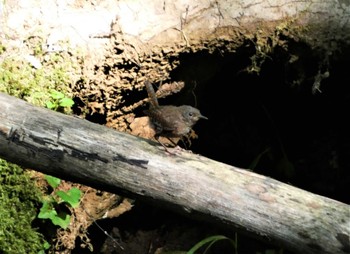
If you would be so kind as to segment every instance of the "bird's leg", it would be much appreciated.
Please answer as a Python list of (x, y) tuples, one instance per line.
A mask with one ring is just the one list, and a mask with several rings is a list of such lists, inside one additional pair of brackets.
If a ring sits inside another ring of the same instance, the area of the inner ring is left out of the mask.
[(175, 148), (177, 145), (178, 144), (174, 142), (171, 138), (167, 137), (166, 137), (174, 146)]
[(168, 149), (159, 139), (160, 136), (158, 135), (156, 135), (155, 138), (159, 144), (161, 144), (163, 146), (167, 153), (174, 155), (175, 153), (172, 152), (168, 150)]

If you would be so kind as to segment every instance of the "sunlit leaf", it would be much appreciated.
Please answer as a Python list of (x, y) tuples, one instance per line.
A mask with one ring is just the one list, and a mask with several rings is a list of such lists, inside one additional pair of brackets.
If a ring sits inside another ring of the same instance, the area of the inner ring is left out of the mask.
[(50, 93), (51, 97), (54, 99), (61, 99), (65, 97), (63, 93), (60, 92), (55, 90), (51, 90)]
[(219, 235), (214, 235), (216, 236), (211, 236), (204, 239), (199, 242), (188, 251), (187, 254), (195, 254), (195, 252), (208, 243), (209, 245), (206, 249), (204, 253), (206, 253), (209, 248), (216, 242), (220, 240), (229, 240), (232, 244), (235, 249), (236, 246), (235, 241), (225, 236)]
[(81, 192), (80, 190), (76, 188), (73, 188), (66, 192), (62, 191), (57, 191), (56, 194), (63, 200), (68, 203), (74, 208), (76, 208), (79, 204), (79, 203), (81, 196)]
[(72, 107), (74, 105), (74, 101), (72, 99), (68, 98), (62, 98), (60, 101), (59, 105), (62, 107)]
[(61, 181), (61, 179), (48, 175), (45, 175), (45, 178), (49, 185), (53, 188), (54, 188), (58, 187)]

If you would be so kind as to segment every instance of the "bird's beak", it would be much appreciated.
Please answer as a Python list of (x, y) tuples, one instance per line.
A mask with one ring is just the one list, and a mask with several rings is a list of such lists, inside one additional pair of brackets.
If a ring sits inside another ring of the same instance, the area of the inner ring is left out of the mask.
[(202, 119), (208, 120), (208, 118), (202, 115), (200, 115), (199, 118)]

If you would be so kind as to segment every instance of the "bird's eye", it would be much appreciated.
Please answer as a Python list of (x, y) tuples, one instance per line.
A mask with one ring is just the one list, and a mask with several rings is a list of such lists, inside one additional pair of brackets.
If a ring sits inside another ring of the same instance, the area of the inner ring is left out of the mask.
[(191, 118), (192, 116), (193, 118), (194, 114), (193, 112), (189, 112), (188, 114)]

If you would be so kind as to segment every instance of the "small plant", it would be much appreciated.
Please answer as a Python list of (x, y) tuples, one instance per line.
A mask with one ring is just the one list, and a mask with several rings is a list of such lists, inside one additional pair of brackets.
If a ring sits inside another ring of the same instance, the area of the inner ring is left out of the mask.
[(22, 99), (37, 106), (45, 106), (51, 109), (67, 113), (74, 102), (65, 96), (71, 93), (70, 85), (75, 83), (80, 77), (80, 66), (79, 62), (72, 59), (71, 54), (75, 54), (75, 52), (63, 52), (51, 53), (43, 52), (42, 48), (43, 40), (40, 36), (31, 36), (25, 42), (24, 50), (26, 53), (20, 54), (12, 48), (8, 48), (0, 42), (0, 54), (1, 58), (0, 65), (0, 91), (5, 93)]
[(41, 250), (36, 254), (45, 254), (47, 250), (49, 250), (51, 246), (47, 241), (45, 241), (42, 246), (43, 250)]
[(52, 109), (56, 111), (61, 111), (65, 108), (71, 108), (69, 107), (73, 106), (74, 102), (73, 100), (67, 97), (61, 92), (55, 90), (51, 90), (50, 93), (51, 100), (47, 102), (46, 103), (46, 107), (50, 109)]
[(81, 195), (81, 191), (76, 188), (72, 188), (67, 191), (55, 190), (60, 184), (61, 180), (55, 177), (46, 175), (45, 178), (48, 183), (54, 190), (47, 200), (43, 201), (42, 206), (38, 215), (38, 218), (43, 219), (50, 219), (53, 224), (62, 228), (67, 229), (70, 222), (70, 216), (67, 211), (67, 206), (70, 206), (74, 208), (78, 207), (80, 201)]
[(264, 155), (269, 152), (270, 148), (269, 146), (268, 148), (267, 148), (255, 157), (253, 161), (250, 164), (248, 168), (249, 169), (253, 171), (254, 171), (257, 165), (261, 159), (263, 155)]
[(204, 239), (199, 242), (193, 246), (190, 250), (185, 253), (188, 254), (193, 254), (205, 245), (208, 244), (208, 245), (204, 252), (202, 253), (206, 254), (213, 244), (220, 240), (229, 240), (232, 245), (234, 249), (234, 252), (232, 253), (237, 253), (237, 250), (236, 241), (233, 240), (225, 236), (221, 235), (214, 235), (216, 236), (211, 236)]

